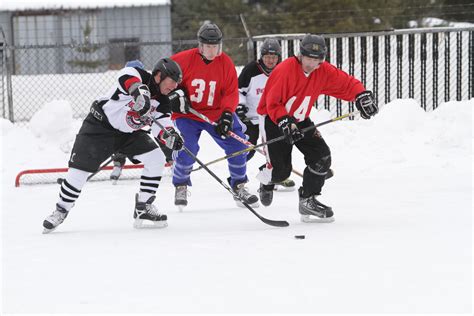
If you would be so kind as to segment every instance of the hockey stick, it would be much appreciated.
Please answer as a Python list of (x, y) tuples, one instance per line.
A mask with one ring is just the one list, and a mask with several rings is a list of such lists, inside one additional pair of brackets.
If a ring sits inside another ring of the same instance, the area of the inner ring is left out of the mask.
[[(211, 121), (208, 117), (192, 108), (188, 110), (197, 117), (202, 119), (208, 123), (213, 126), (217, 126), (217, 122)], [(247, 146), (254, 146), (254, 144), (244, 139), (232, 131), (228, 131), (228, 135), (241, 143)], [(303, 175), (299, 172), (292, 168), (292, 172), (297, 175), (301, 177), (303, 177)], [(257, 152), (266, 157), (264, 151), (260, 149), (256, 149)]]
[[(285, 136), (280, 136), (256, 145), (250, 146), (247, 148), (233, 153), (206, 163), (204, 166), (208, 166), (215, 163), (237, 156), (245, 153), (260, 147), (268, 145), (285, 139)], [(309, 131), (321, 126), (355, 115), (356, 113), (352, 112), (343, 115), (308, 127), (301, 129), (302, 134)], [(203, 168), (203, 166), (198, 167), (191, 171), (197, 171)]]
[[(111, 156), (103, 165), (99, 167), (99, 169), (90, 175), (88, 176), (87, 181), (88, 181), (104, 168), (110, 164), (113, 160), (113, 159)], [(64, 178), (58, 178), (57, 181), (57, 183), (61, 185), (64, 180)]]
[[(286, 221), (274, 220), (268, 219), (264, 217), (259, 214), (247, 203), (240, 197), (226, 184), (213, 172), (198, 159), (187, 147), (183, 146), (183, 150), (203, 168), (217, 181), (230, 193), (236, 198), (248, 209), (263, 222), (271, 226), (280, 227), (286, 227), (290, 224)], [(160, 122), (158, 122), (153, 116), (152, 119), (162, 130), (165, 134), (169, 135), (169, 133)]]

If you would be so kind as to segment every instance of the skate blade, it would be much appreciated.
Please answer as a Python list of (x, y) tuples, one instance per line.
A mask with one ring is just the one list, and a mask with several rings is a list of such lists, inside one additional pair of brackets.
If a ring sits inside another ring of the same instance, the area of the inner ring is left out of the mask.
[(307, 215), (301, 215), (301, 219), (300, 217), (301, 222), (308, 223), (330, 223), (335, 221), (335, 220), (334, 216), (327, 218), (320, 218), (315, 216)]
[[(249, 206), (251, 206), (253, 208), (259, 208), (260, 205), (258, 201), (252, 204), (249, 204)], [(245, 208), (247, 207), (241, 202), (240, 201), (236, 201), (236, 204), (238, 207)]]
[(274, 191), (283, 192), (290, 192), (295, 191), (295, 186), (291, 187), (288, 187), (280, 185), (275, 185), (274, 190)]
[(152, 221), (140, 219), (135, 219), (134, 224), (135, 225), (133, 225), (135, 229), (145, 229), (164, 228), (168, 226), (168, 225), (167, 221)]
[(118, 179), (113, 179), (112, 181), (112, 185), (117, 185)]
[(186, 206), (187, 205), (175, 205), (178, 207), (178, 211), (181, 212), (183, 212)]
[(55, 227), (51, 229), (44, 228), (42, 234), (48, 234), (52, 232), (57, 228)]

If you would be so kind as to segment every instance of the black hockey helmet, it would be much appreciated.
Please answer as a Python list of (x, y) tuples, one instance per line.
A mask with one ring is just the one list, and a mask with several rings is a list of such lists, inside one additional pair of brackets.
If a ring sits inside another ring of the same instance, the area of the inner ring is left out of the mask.
[(162, 58), (157, 62), (152, 71), (152, 76), (154, 77), (159, 71), (161, 74), (160, 79), (162, 82), (165, 78), (170, 77), (179, 84), (182, 80), (182, 71), (180, 67), (176, 62), (169, 58)]
[(199, 43), (208, 44), (221, 44), (223, 35), (221, 31), (217, 25), (213, 23), (207, 23), (202, 25), (198, 31), (197, 35)]
[(300, 51), (301, 55), (313, 58), (325, 59), (327, 52), (327, 47), (324, 38), (321, 36), (312, 34), (308, 34), (303, 37), (300, 43)]
[(269, 38), (265, 39), (260, 48), (260, 54), (261, 56), (268, 55), (277, 55), (281, 57), (281, 47), (278, 41), (278, 40), (272, 38)]

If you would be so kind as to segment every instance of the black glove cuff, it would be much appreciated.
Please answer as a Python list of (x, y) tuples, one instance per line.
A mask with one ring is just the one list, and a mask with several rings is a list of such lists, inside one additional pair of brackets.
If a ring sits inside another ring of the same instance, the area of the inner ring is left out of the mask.
[(357, 93), (355, 100), (357, 100), (364, 97), (371, 97), (373, 100), (373, 95), (372, 91), (368, 90), (362, 92), (358, 94)]
[(296, 124), (296, 122), (294, 118), (289, 116), (290, 115), (286, 115), (282, 117), (281, 116), (278, 120), (277, 118), (277, 126), (280, 127), (294, 123)]

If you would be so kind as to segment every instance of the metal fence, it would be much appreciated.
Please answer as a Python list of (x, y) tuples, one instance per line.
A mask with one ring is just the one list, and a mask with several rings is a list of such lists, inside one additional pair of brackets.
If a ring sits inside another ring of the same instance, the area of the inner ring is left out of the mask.
[[(402, 99), (409, 98), (417, 100), (423, 109), (429, 111), (435, 109), (443, 102), (457, 100), (466, 100), (474, 97), (473, 42), (474, 27), (459, 28), (413, 29), (353, 34), (324, 34), (329, 49), (327, 60), (362, 81), (367, 88), (373, 91), (380, 106), (396, 99)], [(321, 96), (316, 103), (318, 107), (323, 107), (338, 115), (353, 110), (353, 104), (325, 96)], [(297, 54), (299, 50), (299, 41), (303, 35), (267, 35), (277, 38), (282, 44), (283, 58)], [(265, 38), (257, 37), (255, 44), (255, 53)]]
[[(474, 27), (460, 28), (414, 29), (371, 33), (345, 34), (325, 34), (329, 49), (328, 61), (360, 79), (368, 89), (373, 90), (380, 105), (384, 104), (398, 98), (412, 98), (418, 101), (425, 110), (435, 109), (440, 103), (452, 100), (466, 100), (474, 97), (473, 38)], [(148, 42), (115, 42), (90, 46), (74, 45), (10, 46), (0, 38), (0, 43), (5, 43), (0, 48), (0, 69), (1, 73), (0, 92), (1, 116), (15, 122), (24, 123), (29, 121), (36, 111), (46, 103), (55, 100), (64, 100), (70, 104), (77, 119), (87, 115), (91, 101), (108, 91), (113, 84), (117, 70), (128, 60), (137, 58), (143, 61), (147, 69), (151, 69), (155, 61), (172, 53), (196, 46), (196, 41)], [(247, 46), (247, 38), (228, 39), (224, 40), (224, 49), (234, 60), (238, 66), (243, 66), (247, 60), (247, 56), (257, 56), (263, 37), (253, 37), (253, 45)], [(326, 108), (338, 116), (353, 110), (353, 104), (322, 95), (318, 100), (316, 106)], [(295, 35), (269, 35), (264, 37), (275, 37), (279, 39), (282, 45), (284, 58), (297, 54), (299, 49), (299, 42), (303, 34)], [(33, 64), (39, 71), (35, 74), (22, 75), (21, 67), (28, 67)], [(69, 64), (68, 69), (53, 67), (59, 64)], [(51, 62), (60, 57), (65, 63)]]

